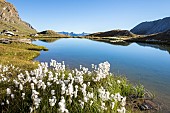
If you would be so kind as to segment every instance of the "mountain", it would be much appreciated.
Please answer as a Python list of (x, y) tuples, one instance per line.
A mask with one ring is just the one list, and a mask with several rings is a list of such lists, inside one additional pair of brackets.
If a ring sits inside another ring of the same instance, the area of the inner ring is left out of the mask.
[(67, 35), (61, 34), (58, 33), (52, 30), (46, 30), (44, 31), (36, 33), (41, 36), (47, 36), (50, 37), (48, 36), (57, 37), (69, 37)]
[(25, 34), (36, 33), (36, 31), (29, 23), (22, 21), (20, 17), (19, 16), (17, 9), (10, 3), (5, 1), (6, 0), (0, 0), (0, 32), (4, 30), (14, 31), (16, 32), (17, 30), (17, 34)]
[(135, 35), (134, 34), (127, 30), (110, 30), (112, 31), (100, 32), (94, 33), (87, 36), (98, 37), (117, 37), (121, 36), (130, 37), (134, 37)]
[(84, 32), (79, 34), (73, 33), (75, 32), (69, 32), (71, 33), (67, 32), (66, 32), (62, 31), (64, 32), (58, 32), (59, 34), (63, 34), (69, 36), (76, 37), (85, 36), (89, 34), (90, 33), (84, 33)]
[(159, 33), (164, 32), (170, 29), (170, 17), (168, 17), (154, 21), (147, 22), (143, 22), (138, 25), (132, 29), (130, 31), (135, 34), (142, 35), (147, 35)]

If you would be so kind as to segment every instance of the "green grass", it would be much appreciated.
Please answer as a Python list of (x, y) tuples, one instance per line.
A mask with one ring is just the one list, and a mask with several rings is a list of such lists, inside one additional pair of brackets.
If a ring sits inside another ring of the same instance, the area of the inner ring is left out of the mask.
[(0, 32), (4, 30), (10, 30), (8, 31), (18, 30), (18, 32), (14, 34), (24, 35), (27, 35), (31, 33), (36, 33), (36, 30), (30, 28), (23, 23), (19, 22), (21, 23), (11, 23), (0, 21)]
[(38, 63), (39, 62), (33, 62), (32, 60), (40, 54), (39, 50), (47, 50), (46, 48), (42, 46), (38, 46), (31, 44), (19, 43), (3, 44), (0, 43), (0, 64), (11, 64), (18, 67), (27, 69), (31, 69), (36, 68), (36, 67)]
[[(121, 101), (116, 101), (113, 99), (108, 100), (104, 101), (100, 98), (99, 99), (99, 94), (98, 90), (102, 87), (112, 94), (120, 93), (123, 97), (127, 96), (127, 102), (131, 95), (133, 95), (137, 98), (143, 98), (144, 94), (144, 90), (143, 86), (137, 85), (135, 86), (128, 82), (128, 80), (124, 77), (119, 76), (115, 76), (111, 74), (107, 76), (107, 77), (96, 82), (91, 79), (96, 76), (97, 76), (97, 74), (94, 70), (91, 74), (85, 73), (83, 75), (83, 84), (88, 84), (89, 81), (91, 83), (90, 84), (86, 89), (87, 92), (93, 92), (94, 96), (85, 104), (83, 110), (80, 105), (79, 100), (83, 100), (83, 94), (81, 91), (82, 86), (80, 83), (74, 82), (73, 81), (73, 86), (78, 85), (79, 89), (77, 98), (72, 97), (72, 103), (69, 102), (69, 96), (64, 94), (65, 95), (63, 95), (66, 101), (66, 107), (69, 111), (71, 113), (117, 113), (117, 109), (121, 108)], [(15, 84), (11, 81), (13, 81), (13, 79), (20, 81), (21, 80), (18, 80), (16, 73), (12, 73), (16, 75), (16, 76), (10, 77), (9, 73), (11, 72), (15, 72), (17, 70), (13, 69), (12, 69), (4, 73), (0, 70), (0, 74), (2, 74), (7, 78), (7, 82), (0, 82), (0, 102), (4, 102), (9, 99), (10, 104), (6, 104), (0, 108), (1, 111), (9, 113), (12, 112), (19, 112), (26, 113), (30, 111), (28, 107), (34, 107), (33, 101), (31, 97), (32, 93), (32, 90), (30, 84), (34, 82), (28, 82), (24, 83), (24, 88), (21, 92), (18, 87), (15, 87)], [(38, 108), (36, 109), (35, 109), (34, 113), (61, 113), (57, 111), (59, 107), (58, 104), (61, 99), (61, 86), (60, 84), (56, 84), (53, 80), (49, 80), (49, 72), (52, 72), (55, 77), (56, 72), (57, 74), (58, 72), (58, 80), (67, 80), (69, 75), (72, 71), (67, 69), (64, 71), (58, 70), (56, 71), (52, 69), (53, 70), (48, 70), (48, 72), (45, 72), (43, 68), (42, 75), (46, 74), (47, 76), (42, 77), (33, 79), (42, 80), (46, 85), (48, 81), (49, 82), (53, 84), (51, 86), (47, 86), (47, 87), (44, 91), (42, 88), (38, 88), (38, 85), (35, 84), (35, 90), (39, 92), (38, 97), (42, 98), (41, 99), (41, 103), (40, 103)], [(54, 107), (50, 106), (49, 104), (49, 100), (52, 96), (51, 94), (51, 90), (55, 90), (55, 96), (57, 101)], [(14, 100), (8, 95), (6, 95), (6, 90), (7, 88), (11, 88), (12, 92), (15, 96)], [(101, 107), (101, 102), (105, 102), (106, 104), (107, 110), (102, 110)], [(128, 106), (126, 106), (127, 112), (128, 113), (134, 112), (132, 110), (129, 106)], [(115, 106), (112, 110), (110, 106), (111, 102), (115, 102)], [(26, 94), (24, 100), (20, 97), (23, 92)], [(94, 104), (90, 105), (89, 103), (90, 100), (92, 100)], [(64, 79), (62, 76), (63, 72), (65, 75)], [(73, 77), (77, 76), (74, 72)], [(33, 77), (37, 75), (30, 75), (31, 76)], [(23, 75), (27, 76), (26, 74)]]
[[(31, 61), (40, 54), (39, 50), (47, 50), (45, 47), (33, 45), (34, 44), (16, 43), (12, 43), (10, 44), (0, 44), (0, 62), (5, 68), (5, 65), (13, 65), (16, 67), (14, 68), (11, 66), (7, 72), (3, 72), (0, 65), (0, 75), (6, 76), (7, 81), (2, 82), (2, 76), (0, 76), (0, 103), (4, 102), (8, 99), (10, 102), (9, 106), (6, 102), (4, 106), (0, 106), (0, 110), (7, 113), (14, 112), (20, 112), (25, 113), (29, 112), (29, 108), (34, 106), (32, 98), (31, 99), (32, 91), (30, 85), (30, 81), (23, 84), (24, 88), (21, 92), (18, 87), (16, 87), (12, 80), (18, 80), (17, 76), (22, 72), (26, 78), (27, 75), (33, 77), (37, 75), (26, 74), (25, 71), (30, 71), (37, 68), (38, 62)], [(83, 83), (87, 85), (89, 81), (91, 85), (86, 88), (86, 92), (94, 92), (94, 97), (89, 100), (93, 100), (93, 105), (91, 106), (87, 102), (82, 110), (80, 105), (79, 100), (83, 100), (83, 95), (81, 91), (78, 92), (78, 97), (73, 99), (72, 100), (72, 104), (69, 103), (69, 96), (63, 95), (66, 100), (66, 107), (70, 113), (116, 113), (117, 109), (121, 108), (120, 102), (115, 102), (114, 100), (114, 99), (106, 101), (105, 102), (108, 109), (103, 111), (101, 109), (101, 104), (102, 100), (99, 98), (99, 94), (98, 90), (102, 87), (104, 88), (112, 94), (120, 93), (123, 97), (127, 97), (127, 106), (126, 104), (127, 113), (133, 112), (133, 108), (131, 104), (132, 95), (134, 99), (144, 99), (145, 90), (142, 85), (134, 85), (129, 82), (125, 77), (121, 76), (109, 75), (105, 78), (97, 82), (93, 82), (92, 78), (97, 76), (97, 73), (94, 71), (90, 74), (87, 73), (83, 74)], [(64, 71), (57, 71), (49, 69), (48, 72), (44, 72), (45, 70), (44, 68), (42, 72), (46, 75), (48, 75), (40, 79), (45, 83), (49, 82), (53, 83), (44, 90), (42, 88), (38, 88), (36, 84), (35, 89), (41, 94), (37, 95), (41, 98), (41, 102), (39, 106), (33, 113), (51, 113), (55, 112), (58, 113), (58, 108), (59, 108), (58, 104), (61, 98), (61, 85), (54, 82), (48, 80), (49, 76), (49, 72), (52, 72), (54, 77), (57, 72), (59, 74), (58, 79), (63, 80), (62, 75), (64, 72), (65, 75), (64, 80), (67, 80), (69, 73), (73, 73), (73, 77), (77, 76), (71, 70), (67, 69)], [(51, 90), (55, 90), (56, 94), (55, 94), (57, 101), (55, 106), (51, 107), (49, 104), (49, 100), (52, 96), (51, 94)], [(12, 92), (15, 96), (14, 100), (8, 95), (6, 95), (6, 89), (11, 87)], [(115, 103), (115, 107), (112, 111), (110, 106), (111, 102)], [(26, 93), (25, 100), (21, 99), (21, 95), (24, 91), (25, 95)], [(74, 82), (73, 86), (77, 85), (81, 88), (83, 86), (78, 83)], [(39, 78), (36, 79), (39, 80)]]

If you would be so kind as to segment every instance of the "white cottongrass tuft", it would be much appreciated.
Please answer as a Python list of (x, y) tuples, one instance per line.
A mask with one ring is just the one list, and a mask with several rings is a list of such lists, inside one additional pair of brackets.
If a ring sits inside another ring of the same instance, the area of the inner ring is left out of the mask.
[(10, 95), (11, 94), (11, 90), (12, 89), (8, 88), (5, 90), (7, 91), (7, 95)]
[[(28, 112), (39, 112), (41, 108), (46, 107), (48, 102), (49, 109), (54, 110), (53, 112), (69, 113), (69, 109), (73, 109), (68, 107), (69, 106), (74, 107), (71, 103), (78, 105), (75, 107), (80, 107), (83, 111), (87, 106), (91, 109), (95, 108), (97, 104), (97, 108), (100, 112), (111, 111), (122, 113), (126, 112), (125, 105), (126, 107), (126, 97), (124, 97), (118, 92), (111, 91), (108, 87), (114, 87), (111, 81), (102, 82), (108, 78), (106, 77), (111, 77), (110, 72), (109, 74), (110, 69), (110, 65), (108, 62), (100, 63), (98, 66), (92, 63), (92, 71), (88, 71), (91, 70), (80, 65), (80, 69), (75, 69), (67, 72), (64, 62), (60, 63), (52, 59), (49, 66), (47, 62), (39, 64), (37, 69), (30, 71), (25, 71), (25, 73), (18, 74), (15, 78), (11, 80), (3, 74), (7, 72), (11, 68), (7, 66), (6, 67), (0, 66), (0, 83), (7, 82), (14, 84), (14, 87), (9, 86), (6, 88), (6, 98), (0, 102), (2, 106), (8, 104), (8, 105), (12, 104), (13, 100), (17, 99), (21, 99), (21, 102), (25, 103), (29, 105), (30, 111)], [(115, 80), (115, 83), (120, 84), (122, 80)], [(12, 66), (13, 70), (17, 68)], [(33, 103), (27, 103), (28, 100)]]

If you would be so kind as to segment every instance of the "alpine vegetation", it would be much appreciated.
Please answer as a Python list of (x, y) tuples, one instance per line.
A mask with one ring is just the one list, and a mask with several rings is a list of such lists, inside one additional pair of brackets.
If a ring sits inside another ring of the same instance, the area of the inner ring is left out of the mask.
[(64, 60), (61, 64), (54, 60), (51, 60), (50, 64), (44, 63), (39, 64), (38, 68), (34, 70), (30, 71), (23, 71), (18, 68), (11, 65), (7, 66), (0, 65), (0, 111), (9, 113), (12, 112), (19, 112), (26, 113), (24, 112), (37, 113), (86, 113), (121, 113), (130, 112), (129, 107), (127, 104), (128, 100), (128, 97), (132, 95), (138, 97), (142, 97), (144, 94), (144, 89), (139, 90), (138, 86), (132, 86), (124, 77), (116, 76), (110, 73), (110, 65), (108, 62), (100, 63), (97, 67), (97, 65), (92, 64), (92, 71), (80, 65), (80, 69), (76, 69), (72, 70), (67, 69), (64, 63)]

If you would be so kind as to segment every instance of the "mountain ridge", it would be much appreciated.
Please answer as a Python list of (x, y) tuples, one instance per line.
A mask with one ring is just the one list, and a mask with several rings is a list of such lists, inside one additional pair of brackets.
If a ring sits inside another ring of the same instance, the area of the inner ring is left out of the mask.
[(63, 34), (69, 36), (76, 37), (85, 36), (89, 34), (90, 33), (84, 33), (86, 32), (80, 33), (68, 32), (62, 31), (64, 32), (58, 32), (59, 34)]
[(133, 37), (136, 35), (127, 30), (110, 30), (112, 31), (100, 32), (94, 33), (87, 36), (98, 37), (117, 37), (122, 36), (129, 37)]
[(149, 21), (143, 22), (139, 24), (132, 29), (130, 31), (135, 34), (142, 35), (147, 35), (154, 34), (158, 33), (165, 32), (170, 29), (170, 17), (164, 17), (166, 18), (156, 20), (154, 21)]
[(8, 2), (5, 1), (7, 0), (0, 0), (0, 31), (6, 30), (13, 31), (13, 30), (18, 31), (19, 34), (25, 34), (36, 33), (36, 30), (28, 23), (22, 20), (19, 15), (17, 10), (14, 5)]

